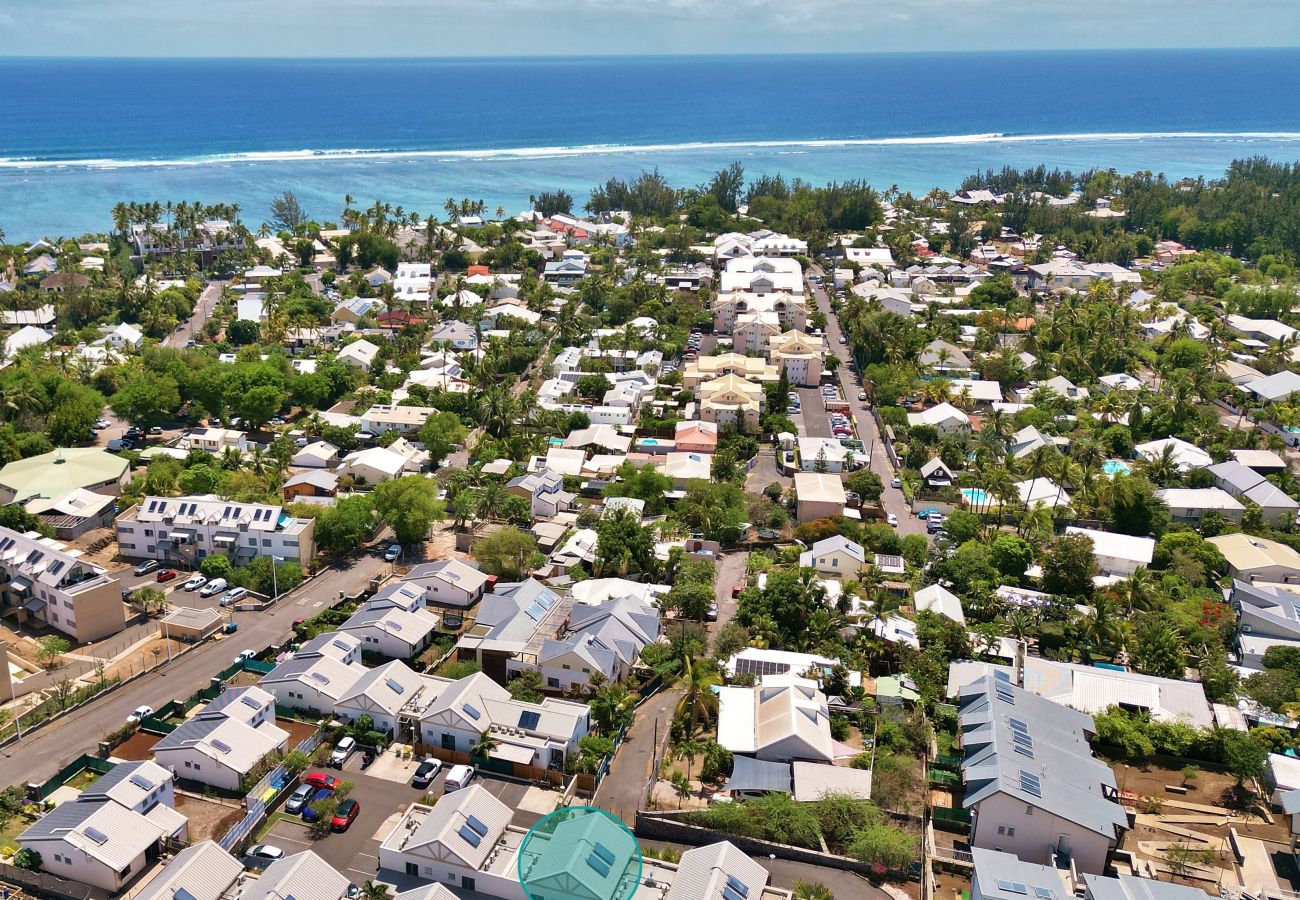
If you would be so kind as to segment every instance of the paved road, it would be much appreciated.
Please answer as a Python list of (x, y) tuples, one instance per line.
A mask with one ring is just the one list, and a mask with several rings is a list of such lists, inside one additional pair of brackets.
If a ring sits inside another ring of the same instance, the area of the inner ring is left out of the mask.
[(591, 804), (605, 810), (627, 823), (633, 823), (645, 797), (653, 772), (654, 759), (658, 749), (666, 742), (669, 728), (680, 694), (675, 688), (667, 688), (645, 701), (637, 710), (635, 719), (614, 757), (609, 771), (600, 784)]
[(163, 344), (168, 347), (183, 348), (189, 340), (196, 339), (207, 319), (212, 315), (213, 309), (226, 283), (221, 281), (212, 281), (203, 290), (190, 318), (184, 322), (171, 334), (164, 339)]
[(782, 474), (778, 466), (776, 455), (778, 451), (771, 449), (763, 449), (758, 452), (758, 460), (752, 469), (747, 473), (745, 489), (748, 493), (761, 493), (765, 487), (775, 482), (788, 489), (791, 485), (793, 480), (788, 476)]
[(43, 779), (82, 753), (93, 753), (100, 738), (122, 725), (133, 708), (146, 704), (157, 708), (173, 698), (183, 698), (208, 685), (213, 674), (226, 667), (244, 649), (260, 650), (287, 637), (296, 618), (313, 615), (341, 592), (352, 594), (364, 589), (371, 578), (386, 573), (391, 567), (377, 555), (366, 555), (345, 568), (334, 568), (288, 595), (269, 611), (233, 613), (239, 629), (236, 634), (202, 645), (175, 662), (107, 696), (9, 746), (0, 750), (0, 767), (7, 783), (25, 783)]
[[(862, 440), (870, 456), (870, 468), (881, 477), (884, 484), (884, 492), (881, 499), (886, 513), (894, 513), (900, 522), (897, 529), (900, 534), (925, 534), (925, 527), (915, 516), (901, 490), (889, 486), (896, 474), (883, 447), (881, 437), (874, 418), (867, 403), (857, 399), (861, 388), (855, 381), (855, 377), (846, 362), (837, 372), (843, 393), (849, 404), (856, 425), (857, 437)], [(826, 314), (828, 322), (827, 332), (829, 343), (833, 350), (840, 347), (841, 330), (837, 317), (832, 312), (828, 295), (820, 283), (811, 283), (811, 289), (818, 308)], [(847, 356), (847, 350), (839, 349), (837, 353)], [(811, 414), (805, 418), (814, 419), (819, 418)]]

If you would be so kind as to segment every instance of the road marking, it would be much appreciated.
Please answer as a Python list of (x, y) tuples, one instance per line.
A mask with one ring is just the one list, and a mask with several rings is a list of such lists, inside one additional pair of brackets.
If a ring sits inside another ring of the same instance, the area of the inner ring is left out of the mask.
[(325, 600), (319, 600), (311, 604), (310, 603), (311, 608), (319, 608), (324, 605)]

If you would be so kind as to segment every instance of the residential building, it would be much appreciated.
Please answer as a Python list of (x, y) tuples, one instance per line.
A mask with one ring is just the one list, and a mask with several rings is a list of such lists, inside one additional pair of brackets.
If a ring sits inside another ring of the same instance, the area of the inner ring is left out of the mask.
[(427, 686), (423, 678), (399, 660), (394, 660), (366, 670), (344, 691), (334, 704), (332, 714), (354, 721), (363, 716), (370, 716), (377, 730), (397, 736), (400, 715), (405, 708), (420, 702), (422, 694)]
[(1167, 455), (1171, 457), (1179, 472), (1184, 473), (1195, 468), (1206, 468), (1213, 464), (1213, 459), (1208, 453), (1195, 445), (1179, 438), (1170, 437), (1139, 444), (1134, 448), (1138, 458), (1150, 461), (1158, 461)]
[(965, 626), (964, 610), (960, 598), (939, 584), (932, 584), (917, 591), (913, 598), (913, 604), (916, 612), (931, 611)]
[(52, 529), (56, 538), (65, 541), (75, 540), (90, 530), (112, 527), (116, 511), (116, 498), (110, 495), (100, 494), (81, 489), (75, 489), (59, 497), (31, 499), (24, 504), (26, 511), (38, 517), (42, 523)]
[(501, 876), (492, 876), (482, 871), (489, 856), (495, 853), (512, 820), (513, 810), (480, 784), (473, 784), (440, 799), (433, 806), (413, 802), (378, 848), (379, 868), (442, 885), (450, 885), (465, 890), (522, 900), (524, 891), (513, 871), (514, 886), (494, 885), (495, 879), (506, 880)]
[(847, 470), (847, 463), (854, 455), (839, 440), (832, 438), (808, 437), (799, 437), (798, 442), (800, 469), (806, 472), (816, 472), (841, 473)]
[(1243, 533), (1235, 533), (1208, 538), (1209, 542), (1215, 545), (1227, 560), (1230, 575), (1247, 583), (1259, 582), (1282, 584), (1300, 584), (1300, 552), (1285, 544)]
[(683, 390), (696, 391), (702, 383), (706, 383), (728, 375), (734, 375), (748, 382), (763, 385), (778, 381), (780, 376), (779, 370), (761, 357), (744, 355), (739, 353), (722, 353), (709, 356), (702, 356), (687, 362), (682, 371), (682, 386)]
[(1254, 670), (1263, 670), (1263, 658), (1269, 648), (1280, 645), (1300, 648), (1300, 594), (1278, 585), (1262, 583), (1253, 584), (1234, 578), (1229, 599), (1238, 614), (1238, 651), (1241, 667)]
[(576, 495), (564, 489), (564, 477), (547, 469), (541, 471), (530, 473), (511, 479), (506, 485), (506, 492), (529, 501), (532, 515), (536, 519), (550, 519), (559, 513), (571, 509), (576, 501)]
[[(1209, 467), (1208, 471), (1213, 475), (1216, 486), (1243, 502), (1253, 503), (1260, 508), (1264, 520), (1275, 527), (1295, 522), (1300, 509), (1300, 504), (1265, 478), (1260, 472), (1236, 460), (1229, 460)], [(1235, 451), (1251, 453), (1255, 451)]]
[(742, 292), (759, 295), (784, 292), (793, 295), (802, 295), (804, 291), (802, 266), (794, 259), (750, 256), (741, 256), (727, 261), (719, 281), (719, 294)]
[(711, 456), (703, 454), (672, 451), (663, 455), (663, 462), (659, 464), (660, 471), (673, 482), (674, 488), (684, 490), (693, 481), (708, 481), (711, 477)]
[(416, 303), (429, 303), (432, 280), (431, 264), (422, 262), (400, 262), (398, 266), (392, 283), (394, 298), (408, 305)]
[(119, 583), (102, 568), (84, 559), (81, 552), (34, 532), (22, 533), (0, 526), (0, 605), (0, 609), (21, 609), (19, 620), (36, 620), (67, 635), (76, 643), (90, 642), (115, 634), (127, 626)]
[(444, 322), (432, 331), (428, 340), (430, 346), (448, 346), (456, 350), (465, 350), (472, 351), (478, 349), (479, 343), (478, 334), (472, 326), (455, 319)]
[(366, 412), (361, 414), (361, 425), (363, 430), (377, 437), (393, 430), (406, 435), (419, 431), (429, 417), (437, 414), (439, 410), (435, 408), (387, 404), (372, 405)]
[(277, 859), (267, 866), (258, 877), (241, 885), (237, 900), (343, 900), (353, 892), (350, 881), (313, 852), (306, 850)]
[(731, 374), (700, 384), (700, 416), (702, 420), (721, 427), (732, 427), (740, 430), (757, 431), (766, 400), (763, 388), (736, 375)]
[(971, 362), (964, 351), (952, 344), (937, 338), (925, 347), (918, 358), (918, 364), (936, 374), (948, 377), (967, 377), (972, 370)]
[(296, 499), (334, 498), (338, 492), (339, 476), (333, 472), (316, 469), (298, 473), (289, 477), (284, 483), (281, 490), (282, 496), (287, 503)]
[(1068, 525), (1065, 533), (1085, 536), (1091, 540), (1099, 571), (1103, 574), (1126, 577), (1132, 575), (1139, 567), (1150, 567), (1156, 543), (1152, 538), (1120, 534)]
[(834, 743), (831, 737), (827, 699), (814, 681), (789, 673), (782, 675), (763, 675), (754, 686), (723, 686), (719, 692), (718, 743), (734, 754), (743, 754), (770, 761), (815, 760), (828, 763), (834, 758)]
[(459, 608), (463, 609), (472, 606), (480, 601), (488, 584), (496, 580), (459, 559), (448, 559), (419, 565), (410, 570), (404, 579), (405, 583), (413, 585), (423, 591), (426, 604)]
[(1239, 525), (1246, 510), (1243, 504), (1231, 494), (1217, 487), (1204, 488), (1167, 488), (1156, 491), (1154, 495), (1168, 506), (1171, 517), (1176, 521), (1199, 526), (1203, 517), (1210, 512), (1216, 513), (1225, 520)]
[(416, 450), (402, 439), (386, 447), (371, 447), (349, 453), (341, 460), (337, 471), (340, 476), (345, 475), (352, 477), (355, 482), (371, 485), (406, 475), (420, 473), (428, 461), (427, 453)]
[(354, 636), (361, 641), (363, 650), (393, 659), (409, 659), (418, 655), (434, 641), (440, 621), (439, 617), (425, 607), (419, 590), (400, 583), (396, 587), (416, 595), (418, 603), (414, 608), (370, 602), (364, 604), (338, 627), (340, 631)]
[(1119, 793), (1111, 767), (1092, 756), (1088, 740), (1097, 730), (1091, 716), (1061, 706), (1014, 685), (1009, 677), (994, 673), (961, 687), (958, 714), (962, 750), (963, 806), (972, 813), (970, 840), (972, 848), (1004, 850), (1024, 860), (1091, 873), (1102, 873), (1128, 824), (1127, 814), (1118, 801)]
[(349, 343), (338, 351), (336, 355), (337, 360), (354, 368), (369, 371), (378, 356), (379, 347), (368, 340), (362, 338)]
[(226, 555), (237, 565), (245, 565), (263, 555), (296, 563), (306, 569), (315, 554), (315, 519), (291, 517), (278, 505), (225, 501), (206, 495), (208, 496), (146, 497), (117, 518), (118, 547), (125, 557), (140, 559), (156, 559), (196, 570), (201, 561), (211, 555)]
[(547, 688), (565, 690), (586, 687), (593, 672), (600, 672), (606, 684), (618, 682), (629, 676), (645, 647), (658, 641), (662, 627), (662, 615), (656, 606), (626, 595), (599, 605), (577, 604), (571, 608), (566, 627), (554, 638), (543, 640), (537, 660)]
[(797, 520), (801, 523), (817, 519), (843, 515), (847, 499), (842, 480), (838, 475), (819, 473), (799, 472), (794, 474), (794, 485), (797, 501)]
[(738, 316), (732, 335), (732, 345), (739, 353), (768, 355), (771, 341), (778, 337), (782, 332), (781, 322), (776, 313), (768, 311), (755, 311)]
[(674, 436), (674, 446), (677, 451), (710, 455), (716, 450), (718, 438), (718, 426), (714, 423), (695, 421), (680, 421), (676, 424)]
[(798, 386), (815, 386), (820, 384), (823, 373), (823, 363), (825, 348), (821, 338), (811, 336), (800, 330), (791, 330), (769, 338), (767, 353), (779, 373), (783, 370), (789, 383)]
[(800, 554), (799, 561), (800, 568), (811, 568), (822, 575), (842, 579), (856, 579), (862, 568), (868, 565), (865, 558), (865, 550), (861, 545), (841, 535), (835, 535), (815, 542), (810, 549)]
[(130, 476), (129, 460), (99, 448), (84, 448), (61, 448), (24, 459), (12, 461), (0, 468), (0, 505), (14, 503), (25, 504), (34, 498), (57, 499), (78, 489), (115, 497), (120, 495)]
[(259, 680), (258, 686), (275, 696), (278, 705), (319, 715), (332, 713), (336, 705), (369, 670), (360, 663), (362, 641), (353, 635), (329, 631), (310, 641)]
[(566, 258), (558, 260), (547, 261), (544, 265), (542, 275), (543, 280), (552, 285), (559, 287), (570, 287), (587, 275), (587, 263), (585, 259)]
[(700, 847), (693, 847), (683, 852), (664, 900), (731, 900), (735, 897), (758, 900), (773, 892), (767, 890), (769, 873), (761, 864), (729, 842), (724, 841)]
[(227, 450), (234, 450), (242, 454), (249, 451), (246, 432), (238, 430), (212, 427), (192, 429), (188, 434), (187, 439), (189, 448), (203, 451), (216, 455), (221, 455)]
[(182, 849), (145, 885), (133, 894), (133, 900), (187, 900), (192, 897), (196, 900), (219, 900), (226, 895), (244, 871), (244, 865), (214, 841), (208, 840)]
[(161, 739), (153, 748), (154, 759), (181, 779), (232, 791), (239, 790), (245, 779), (269, 753), (288, 750), (289, 733), (276, 726), (276, 696), (260, 687), (246, 686), (227, 689), (204, 708)]
[(775, 315), (783, 330), (804, 330), (807, 325), (808, 312), (806, 299), (801, 292), (793, 293), (786, 291), (759, 294), (748, 291), (737, 291), (717, 296), (711, 305), (714, 316), (713, 331), (719, 334), (730, 334), (734, 332), (738, 319), (745, 315), (756, 312), (771, 313)]
[(935, 428), (940, 438), (970, 429), (970, 418), (961, 410), (946, 401), (918, 413), (907, 413), (909, 426), (925, 425)]

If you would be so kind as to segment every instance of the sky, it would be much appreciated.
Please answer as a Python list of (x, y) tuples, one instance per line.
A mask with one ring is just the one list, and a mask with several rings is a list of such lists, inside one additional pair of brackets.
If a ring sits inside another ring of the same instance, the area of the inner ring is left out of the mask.
[(37, 56), (374, 57), (456, 57), (740, 53), (1228, 47), (1300, 46), (1300, 21), (1295, 0), (854, 0), (133, 0), (121, 4), (98, 0), (3, 0), (0, 4), (0, 45), (7, 55)]

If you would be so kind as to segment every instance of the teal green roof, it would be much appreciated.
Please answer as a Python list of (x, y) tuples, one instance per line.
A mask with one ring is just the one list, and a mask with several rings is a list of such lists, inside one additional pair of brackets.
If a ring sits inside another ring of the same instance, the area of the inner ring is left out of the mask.
[(562, 811), (572, 814), (553, 826), (544, 819), (529, 834), (520, 853), (520, 879), (531, 896), (544, 896), (548, 900), (626, 900), (633, 894), (640, 879), (641, 859), (638, 844), (626, 827), (600, 810), (589, 809), (583, 814), (579, 808)]
[(129, 464), (127, 460), (99, 448), (60, 448), (51, 452), (9, 463), (0, 470), (0, 485), (12, 491), (17, 501), (22, 502), (38, 497), (52, 499), (60, 497), (77, 488), (86, 488), (121, 479)]

